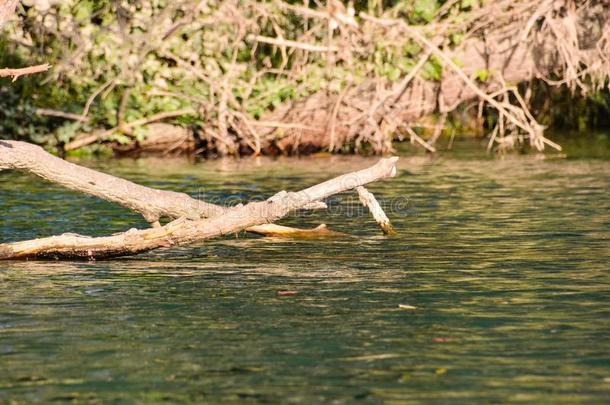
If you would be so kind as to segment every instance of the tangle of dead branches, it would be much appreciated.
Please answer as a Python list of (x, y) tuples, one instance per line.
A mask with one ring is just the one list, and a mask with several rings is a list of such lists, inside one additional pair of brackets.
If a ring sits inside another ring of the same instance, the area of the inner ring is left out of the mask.
[[(442, 126), (448, 114), (461, 103), (473, 98), (478, 100), (481, 113), (486, 106), (495, 111), (496, 119), (489, 136), (488, 149), (512, 147), (527, 139), (533, 148), (542, 152), (546, 145), (561, 151), (560, 146), (544, 136), (544, 128), (533, 115), (528, 105), (529, 89), (523, 95), (516, 84), (538, 78), (553, 86), (566, 86), (583, 94), (604, 90), (610, 77), (609, 7), (601, 3), (549, 1), (508, 1), (492, 2), (470, 13), (465, 20), (456, 23), (450, 18), (440, 19), (448, 7), (440, 10), (436, 21), (423, 27), (408, 25), (403, 19), (392, 18), (390, 10), (385, 17), (374, 17), (360, 12), (361, 32), (373, 32), (372, 38), (383, 38), (391, 44), (413, 39), (422, 49), (419, 60), (408, 73), (397, 82), (368, 80), (325, 103), (324, 94), (317, 94), (286, 110), (284, 119), (303, 121), (329, 122), (333, 129), (328, 149), (339, 151), (343, 143), (353, 141), (357, 150), (363, 144), (372, 145), (375, 151), (391, 151), (391, 142), (402, 129), (411, 140), (432, 152), (441, 132), (437, 125), (429, 140), (424, 140), (411, 128), (418, 126), (418, 119), (433, 113), (439, 113)], [(423, 80), (418, 73), (432, 56), (442, 65), (443, 75), (439, 83)], [(309, 134), (301, 130), (283, 141), (286, 146), (298, 147)], [(450, 38), (458, 31), (463, 37), (460, 44), (451, 47)], [(333, 111), (330, 116), (308, 106), (320, 104), (323, 111)], [(343, 128), (342, 135), (337, 135), (337, 127)]]
[[(156, 7), (146, 3), (116, 2), (83, 11), (84, 19), (72, 15), (84, 2), (75, 1), (71, 9), (60, 3), (38, 11), (35, 4), (11, 31), (16, 50), (35, 49), (40, 40), (56, 48), (58, 57), (46, 84), (64, 86), (80, 95), (81, 107), (67, 110), (50, 98), (35, 111), (54, 111), (53, 119), (62, 120), (55, 138), (61, 148), (68, 151), (102, 143), (124, 150), (144, 144), (147, 124), (164, 119), (190, 127), (192, 142), (180, 143), (183, 132), (173, 141), (168, 132), (167, 144), (189, 145), (192, 151), (213, 155), (310, 152), (315, 150), (392, 152), (394, 140), (407, 138), (433, 153), (453, 110), (467, 101), (478, 103), (478, 123), (488, 116), (489, 148), (504, 149), (526, 141), (536, 150), (561, 147), (544, 136), (544, 127), (531, 109), (531, 81), (538, 78), (551, 86), (562, 86), (581, 96), (607, 89), (610, 72), (610, 5), (602, 1), (550, 0), (513, 0), (461, 2), (447, 1), (431, 13), (417, 8), (412, 2), (394, 1), (368, 9), (334, 0), (303, 6), (276, 0), (261, 2), (231, 0), (218, 2), (183, 0)], [(440, 117), (428, 133), (422, 119), (433, 114)]]

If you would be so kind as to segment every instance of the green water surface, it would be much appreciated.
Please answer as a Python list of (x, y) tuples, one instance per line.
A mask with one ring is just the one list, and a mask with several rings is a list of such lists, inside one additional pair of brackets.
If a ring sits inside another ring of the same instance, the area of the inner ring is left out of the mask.
[[(280, 223), (309, 227), (322, 223), (353, 236), (326, 240), (287, 240), (240, 235), (118, 260), (86, 262), (21, 261), (0, 263), (0, 403), (64, 402), (91, 403), (238, 403), (388, 403), (455, 402), (602, 403), (610, 401), (610, 163), (606, 152), (540, 156), (530, 155), (486, 156), (477, 146), (474, 152), (445, 152), (436, 157), (404, 151), (397, 177), (368, 187), (380, 198), (399, 233), (396, 237), (383, 237), (352, 193), (332, 197), (328, 211), (293, 215)], [(281, 189), (295, 190), (375, 162), (376, 158), (348, 157), (322, 157), (278, 160), (254, 159), (197, 162), (151, 159), (80, 162), (154, 187), (185, 191), (193, 195), (230, 204), (269, 196)], [(137, 215), (97, 199), (70, 192), (25, 174), (0, 172), (0, 240), (4, 242), (66, 232), (103, 235), (145, 225)], [(278, 296), (278, 291), (296, 291), (296, 295)]]

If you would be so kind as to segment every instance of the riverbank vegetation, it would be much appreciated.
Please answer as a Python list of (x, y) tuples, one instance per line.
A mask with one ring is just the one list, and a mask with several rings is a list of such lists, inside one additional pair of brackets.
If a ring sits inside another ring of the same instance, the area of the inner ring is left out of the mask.
[(610, 60), (610, 5), (603, 1), (539, 1), (419, 0), (338, 2), (292, 1), (89, 1), (28, 0), (20, 3), (2, 30), (0, 42), (0, 66), (13, 68), (48, 63), (53, 66), (48, 72), (0, 82), (0, 132), (6, 137), (38, 143), (58, 153), (192, 153), (207, 156), (258, 154), (292, 154), (318, 151), (378, 153), (392, 153), (395, 141), (408, 140), (432, 152), (440, 140), (471, 132), (488, 138), (488, 150), (528, 147), (538, 151), (562, 147), (545, 136), (545, 126), (558, 125), (583, 128), (608, 125)]

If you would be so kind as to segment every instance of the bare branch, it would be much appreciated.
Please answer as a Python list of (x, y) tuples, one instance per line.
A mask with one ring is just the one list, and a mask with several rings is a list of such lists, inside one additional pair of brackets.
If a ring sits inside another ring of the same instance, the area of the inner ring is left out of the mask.
[(283, 47), (287, 47), (300, 49), (312, 52), (338, 52), (340, 48), (333, 46), (325, 46), (303, 43), (295, 41), (283, 39), (284, 38), (274, 38), (257, 35), (252, 35), (248, 37), (251, 40), (255, 41), (269, 44)]
[[(91, 195), (120, 205), (139, 213), (151, 224), (155, 224), (163, 217), (174, 219), (185, 217), (191, 219), (197, 219), (217, 216), (225, 213), (227, 208), (195, 199), (184, 193), (154, 189), (68, 162), (46, 152), (38, 146), (24, 142), (14, 141), (0, 141), (0, 168), (21, 170), (37, 175), (46, 180), (60, 185), (69, 189)], [(326, 204), (318, 200), (304, 206), (303, 209), (321, 209), (326, 208)], [(277, 228), (266, 229), (264, 225), (252, 231), (259, 234), (278, 234)], [(303, 231), (296, 229), (294, 235), (298, 236)], [(282, 235), (287, 235), (286, 226)]]
[(81, 115), (57, 110), (38, 108), (35, 113), (42, 116), (48, 116), (68, 119), (71, 120), (83, 122), (87, 122), (87, 118)]
[(0, 77), (12, 77), (12, 82), (16, 81), (19, 77), (32, 74), (39, 73), (46, 71), (51, 67), (48, 63), (43, 64), (22, 68), (6, 68), (0, 69)]
[(67, 151), (78, 149), (96, 142), (109, 136), (120, 130), (129, 133), (136, 127), (141, 126), (164, 119), (177, 117), (185, 115), (190, 115), (196, 113), (192, 108), (158, 113), (151, 116), (130, 122), (105, 131), (79, 138), (78, 138), (64, 146), (64, 150)]
[(374, 218), (377, 223), (382, 230), (384, 234), (389, 235), (393, 235), (397, 233), (391, 224), (389, 219), (383, 210), (381, 206), (373, 194), (368, 191), (364, 186), (360, 186), (356, 188), (360, 200), (363, 205), (368, 208), (371, 214)]

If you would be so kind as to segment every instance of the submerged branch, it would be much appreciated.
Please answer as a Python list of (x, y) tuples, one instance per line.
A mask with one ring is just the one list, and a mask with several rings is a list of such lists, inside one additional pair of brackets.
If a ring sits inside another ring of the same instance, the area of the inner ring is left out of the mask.
[[(218, 216), (227, 212), (228, 208), (213, 204), (191, 197), (185, 193), (155, 189), (143, 186), (121, 178), (116, 177), (68, 162), (48, 153), (38, 146), (24, 142), (16, 141), (0, 141), (0, 169), (14, 169), (29, 172), (49, 181), (75, 191), (85, 193), (125, 207), (141, 214), (147, 222), (154, 226), (158, 223), (161, 218), (177, 219), (183, 217), (193, 220)], [(279, 232), (276, 228), (263, 225), (251, 231), (258, 234), (277, 236)], [(319, 209), (327, 207), (322, 201), (313, 201), (302, 208), (307, 209)], [(303, 229), (294, 229), (293, 237), (303, 234)], [(282, 235), (289, 235), (288, 227), (284, 227)], [(308, 231), (310, 236), (315, 234), (316, 228)], [(319, 230), (318, 233), (327, 236), (328, 232)]]
[[(388, 177), (395, 177), (397, 157), (383, 158), (376, 164), (366, 169), (343, 175), (297, 192), (281, 191), (267, 200), (227, 209), (221, 215), (211, 218), (192, 220), (182, 217), (163, 226), (141, 230), (134, 229), (118, 234), (102, 237), (90, 237), (71, 234), (67, 234), (19, 242), (0, 244), (0, 259), (54, 258), (59, 259), (81, 258), (94, 259), (131, 255), (165, 247), (191, 244), (215, 237), (238, 232), (249, 227), (271, 223), (285, 216), (290, 212), (339, 193)], [(6, 161), (6, 155), (11, 154), (5, 152), (0, 155)], [(6, 167), (1, 158), (0, 167)], [(3, 149), (11, 146), (3, 143)]]
[(373, 194), (368, 191), (364, 186), (360, 186), (356, 188), (360, 200), (363, 205), (368, 208), (377, 223), (382, 230), (384, 234), (389, 235), (393, 235), (397, 233), (391, 224), (389, 219), (385, 213), (381, 206)]

